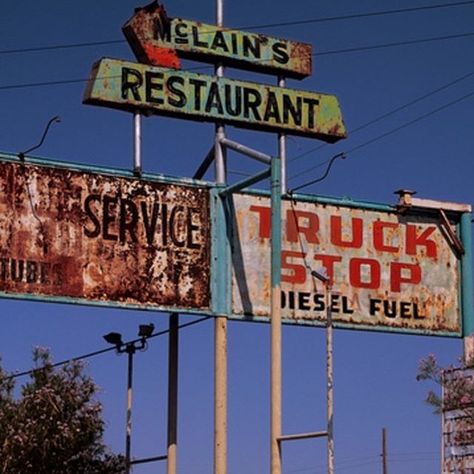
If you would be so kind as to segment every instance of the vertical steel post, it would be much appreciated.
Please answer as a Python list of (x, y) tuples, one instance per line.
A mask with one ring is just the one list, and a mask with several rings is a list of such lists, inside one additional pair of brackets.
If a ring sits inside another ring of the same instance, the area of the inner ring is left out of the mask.
[(133, 371), (133, 357), (135, 350), (133, 344), (127, 344), (126, 350), (128, 357), (128, 364), (127, 387), (127, 408), (126, 431), (126, 443), (125, 452), (126, 470), (126, 474), (130, 474), (131, 460), (131, 444), (132, 422), (132, 393)]
[(179, 315), (176, 313), (171, 313), (169, 319), (169, 343), (168, 366), (168, 424), (167, 447), (167, 474), (177, 474), (177, 440), (178, 400), (178, 369), (179, 347)]
[(139, 112), (135, 112), (134, 115), (134, 171), (136, 174), (140, 174), (142, 170), (141, 149), (141, 115)]
[(460, 230), (461, 238), (465, 252), (462, 257), (461, 263), (462, 267), (462, 289), (461, 302), (462, 306), (463, 322), (464, 352), (464, 362), (467, 367), (474, 367), (474, 308), (473, 285), (472, 252), (472, 243), (471, 220), (472, 215), (469, 213), (464, 213), (461, 215)]
[[(287, 167), (286, 138), (286, 134), (281, 132), (278, 135), (278, 153), (280, 157), (281, 161), (281, 191), (284, 196), (287, 191)], [(278, 87), (286, 87), (286, 82), (284, 76), (278, 76)]]
[[(214, 474), (226, 474), (227, 470), (227, 319), (224, 315), (215, 317), (215, 357), (214, 392)], [(226, 157), (225, 149), (220, 142), (220, 139), (225, 137), (225, 129), (222, 123), (216, 124), (215, 143), (215, 179), (218, 184), (226, 184)], [(224, 6), (224, 0), (216, 0), (216, 20), (217, 26), (223, 26)], [(218, 64), (215, 71), (218, 78), (224, 76), (224, 68), (222, 64)], [(223, 275), (216, 275), (216, 278), (223, 278)]]
[(383, 470), (383, 474), (388, 474), (387, 465), (387, 439), (386, 428), (382, 428), (382, 450)]
[(281, 474), (281, 448), (279, 440), (282, 429), (282, 406), (281, 402), (282, 382), (282, 346), (281, 311), (281, 221), (282, 212), (281, 207), (281, 161), (279, 156), (272, 158), (271, 167), (271, 288), (271, 381), (271, 474)]
[(334, 434), (333, 430), (334, 426), (333, 421), (334, 412), (333, 373), (333, 324), (332, 320), (331, 293), (331, 284), (329, 280), (325, 283), (326, 291), (326, 302), (327, 324), (326, 344), (327, 358), (327, 425), (328, 439), (327, 454), (328, 474), (334, 474)]

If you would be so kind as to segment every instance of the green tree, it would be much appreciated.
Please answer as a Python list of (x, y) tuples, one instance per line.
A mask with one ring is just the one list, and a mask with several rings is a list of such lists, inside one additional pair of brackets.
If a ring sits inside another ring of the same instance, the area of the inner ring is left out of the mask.
[(35, 349), (33, 353), (35, 368), (29, 379), (21, 388), (21, 396), (14, 397), (14, 380), (0, 366), (0, 474), (108, 474), (125, 472), (125, 464), (123, 456), (113, 454), (103, 443), (104, 422), (101, 417), (102, 411), (101, 405), (96, 399), (97, 387), (90, 377), (84, 373), (83, 365), (78, 362), (70, 362), (60, 368), (54, 368), (48, 351), (43, 349)]

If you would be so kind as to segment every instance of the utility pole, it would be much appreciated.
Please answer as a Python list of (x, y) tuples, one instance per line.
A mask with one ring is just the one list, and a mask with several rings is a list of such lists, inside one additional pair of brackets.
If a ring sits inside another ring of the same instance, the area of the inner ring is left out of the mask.
[(387, 437), (386, 428), (382, 428), (382, 458), (383, 474), (388, 474), (387, 465)]

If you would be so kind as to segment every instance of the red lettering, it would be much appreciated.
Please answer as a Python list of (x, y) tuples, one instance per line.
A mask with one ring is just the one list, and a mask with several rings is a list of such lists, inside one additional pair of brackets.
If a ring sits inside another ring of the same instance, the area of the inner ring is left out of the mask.
[[(379, 288), (380, 284), (380, 277), (381, 273), (380, 264), (376, 260), (364, 258), (354, 258), (350, 260), (349, 269), (349, 273), (350, 283), (353, 287), (360, 288), (375, 289)], [(369, 281), (363, 281), (363, 274), (362, 266), (369, 267), (370, 271)]]
[(414, 225), (407, 225), (406, 234), (406, 253), (409, 255), (417, 255), (417, 246), (423, 246), (426, 250), (426, 256), (433, 258), (437, 258), (437, 249), (436, 242), (427, 238), (437, 229), (433, 226), (429, 227), (423, 231), (420, 235), (417, 235), (417, 227)]
[(306, 279), (306, 267), (302, 264), (297, 264), (287, 261), (294, 258), (303, 258), (304, 260), (305, 255), (303, 252), (287, 251), (282, 251), (281, 256), (281, 264), (282, 270), (289, 270), (291, 273), (282, 273), (281, 278), (282, 282), (286, 282), (296, 284), (300, 284), (305, 283)]
[(341, 261), (343, 257), (328, 255), (317, 254), (313, 256), (316, 261), (321, 261), (321, 263), (325, 268), (327, 276), (330, 280), (330, 284), (333, 284), (334, 278), (334, 264)]
[(250, 207), (250, 211), (258, 212), (259, 216), (259, 238), (266, 239), (270, 239), (271, 227), (271, 209), (268, 207), (252, 205)]
[(363, 240), (363, 223), (362, 219), (358, 218), (352, 218), (352, 225), (351, 227), (352, 231), (352, 235), (350, 240), (343, 240), (342, 229), (342, 220), (341, 216), (331, 216), (330, 220), (331, 236), (331, 242), (335, 245), (340, 247), (353, 248), (361, 248)]
[[(385, 240), (384, 229), (396, 229), (400, 226), (397, 223), (380, 221), (375, 221), (373, 224), (373, 242), (375, 250), (386, 252), (397, 253), (400, 248), (393, 246), (385, 244)], [(392, 238), (393, 241), (393, 235)]]
[[(311, 212), (296, 210), (287, 210), (287, 240), (290, 242), (298, 242), (299, 234), (303, 234), (308, 242), (318, 244), (319, 242), (317, 235), (319, 228), (319, 220), (317, 215)], [(300, 218), (304, 219), (306, 225), (302, 227)]]
[(417, 284), (421, 282), (421, 269), (418, 264), (400, 263), (392, 262), (390, 268), (390, 281), (391, 291), (396, 292), (401, 292), (401, 284)]

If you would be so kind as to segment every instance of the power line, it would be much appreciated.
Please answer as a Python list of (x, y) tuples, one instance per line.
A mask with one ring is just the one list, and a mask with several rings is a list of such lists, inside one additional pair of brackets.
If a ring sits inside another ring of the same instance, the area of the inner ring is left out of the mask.
[[(474, 76), (474, 71), (472, 71), (463, 75), (441, 86), (413, 99), (406, 103), (380, 115), (357, 127), (349, 131), (348, 134), (351, 135), (360, 131), (413, 105), (442, 91), (470, 77)], [(299, 154), (288, 160), (289, 163), (296, 161), (327, 146), (328, 144), (324, 143)], [(294, 175), (291, 179), (295, 179), (301, 175), (306, 174), (307, 170), (306, 170)]]
[[(469, 5), (474, 4), (473, 0), (450, 3), (446, 3), (434, 5), (429, 5), (371, 12), (367, 12), (345, 15), (298, 20), (286, 22), (269, 23), (265, 24), (236, 27), (235, 29), (245, 29), (249, 30), (291, 26), (297, 26), (306, 24), (330, 22), (380, 16), (431, 10)], [(48, 51), (108, 45), (125, 43), (127, 40), (110, 40), (62, 44), (46, 46), (20, 48), (0, 50), (0, 55), (29, 53), (34, 52)]]
[[(116, 347), (108, 347), (103, 349), (95, 351), (79, 356), (65, 360), (49, 365), (48, 367), (54, 368), (73, 362), (75, 362), (91, 358), (104, 353), (116, 350)], [(26, 371), (13, 374), (5, 378), (5, 380), (9, 380), (32, 374), (32, 373), (43, 370), (46, 367), (41, 367)], [(211, 316), (207, 316), (178, 326), (178, 329), (181, 329), (192, 326), (201, 322), (203, 322), (211, 318)], [(169, 333), (171, 331), (168, 329), (154, 333), (146, 339), (146, 340), (164, 335)], [(136, 339), (123, 344), (133, 343), (140, 341), (140, 339)]]
[[(442, 36), (403, 41), (391, 43), (387, 43), (351, 48), (336, 50), (324, 51), (317, 53), (313, 53), (312, 56), (326, 55), (330, 55), (342, 53), (346, 53), (394, 47), (431, 42), (462, 38), (474, 36), (474, 32), (468, 32), (454, 35)], [(49, 81), (29, 83), (19, 84), (13, 84), (0, 86), (0, 90), (9, 90), (56, 85), (80, 83), (84, 83), (89, 81), (89, 79), (67, 79), (65, 80)], [(188, 71), (211, 69), (213, 66), (199, 66), (186, 69)], [(112, 76), (107, 78), (113, 78)]]
[[(461, 97), (441, 106), (399, 126), (360, 144), (344, 152), (345, 155), (349, 155), (363, 148), (397, 132), (414, 124), (462, 101), (474, 96), (474, 91)], [(331, 161), (332, 160), (328, 160), (305, 170), (304, 175), (318, 168)], [(297, 188), (300, 189), (313, 183), (314, 179), (308, 182), (298, 186)], [(295, 176), (290, 179), (295, 179)]]

